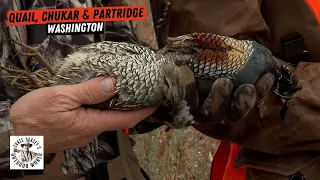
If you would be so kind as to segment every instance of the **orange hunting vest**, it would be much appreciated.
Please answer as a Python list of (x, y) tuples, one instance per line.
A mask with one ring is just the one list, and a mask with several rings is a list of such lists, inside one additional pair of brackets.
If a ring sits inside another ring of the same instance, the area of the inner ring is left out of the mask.
[[(232, 143), (226, 141), (222, 141), (216, 153), (212, 162), (211, 179), (212, 180), (246, 180), (247, 178), (246, 172), (246, 168), (234, 168), (234, 165), (237, 159), (239, 153), (242, 148), (240, 145)], [(306, 2), (310, 7), (314, 13), (320, 24), (320, 0), (305, 0)]]

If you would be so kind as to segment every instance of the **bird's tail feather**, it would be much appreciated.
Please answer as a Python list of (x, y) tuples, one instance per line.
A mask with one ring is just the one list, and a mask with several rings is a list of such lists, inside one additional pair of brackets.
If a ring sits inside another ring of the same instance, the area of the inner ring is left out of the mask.
[(34, 72), (30, 72), (13, 67), (14, 68), (4, 67), (1, 66), (0, 68), (2, 71), (1, 77), (8, 83), (23, 92), (30, 92), (36, 89), (44, 87), (51, 86), (52, 82), (51, 83), (49, 79), (48, 81), (48, 76), (50, 76), (50, 73), (45, 69), (40, 69)]

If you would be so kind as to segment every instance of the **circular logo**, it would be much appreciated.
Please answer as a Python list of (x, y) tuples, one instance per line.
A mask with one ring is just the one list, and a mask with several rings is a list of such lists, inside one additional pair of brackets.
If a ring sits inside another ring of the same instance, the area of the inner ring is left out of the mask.
[(11, 136), (10, 139), (10, 145), (11, 143), (10, 152), (10, 169), (43, 169), (43, 136)]

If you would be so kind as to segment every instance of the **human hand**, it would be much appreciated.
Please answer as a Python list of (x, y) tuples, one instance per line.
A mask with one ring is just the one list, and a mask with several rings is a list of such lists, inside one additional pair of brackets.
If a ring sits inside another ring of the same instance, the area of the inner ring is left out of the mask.
[(266, 94), (262, 92), (268, 92), (265, 97), (257, 101), (254, 107), (247, 116), (233, 124), (208, 124), (195, 126), (198, 130), (209, 136), (217, 139), (231, 141), (235, 143), (240, 144), (247, 148), (262, 152), (278, 154), (302, 151), (320, 151), (319, 134), (320, 126), (318, 122), (320, 114), (319, 80), (320, 72), (320, 63), (300, 63), (294, 72), (294, 74), (299, 83), (303, 88), (294, 99), (291, 100), (284, 120), (281, 120), (279, 114), (285, 102), (272, 92), (268, 91), (261, 78), (255, 86), (257, 94)]
[(52, 87), (42, 88), (31, 92), (20, 98), (10, 109), (10, 116), (13, 126), (15, 135), (37, 135), (44, 136), (45, 152), (49, 153), (86, 146), (91, 141), (98, 135), (105, 131), (111, 131), (126, 128), (130, 128), (153, 113), (156, 108), (149, 108), (131, 111), (102, 110), (92, 109), (85, 109), (81, 105), (94, 105), (106, 101), (115, 95), (114, 88), (115, 79), (99, 77), (77, 85), (61, 85)]
[[(279, 90), (279, 80), (276, 81), (274, 73), (269, 72), (257, 76), (258, 79), (253, 83), (256, 85), (250, 84), (242, 84), (238, 87), (234, 89), (232, 80), (226, 77), (219, 78), (215, 80), (213, 84), (206, 80), (198, 80), (198, 87), (200, 103), (200, 119), (205, 122), (208, 122), (212, 124), (222, 123), (225, 124), (232, 124), (242, 119), (253, 109), (255, 105), (259, 105), (265, 101), (267, 96), (273, 87), (276, 87), (277, 92), (284, 91), (281, 93), (292, 92), (286, 94), (292, 94), (293, 91), (289, 88), (283, 90)], [(287, 68), (290, 72), (294, 72), (294, 67), (283, 61), (279, 60), (279, 62), (282, 66)], [(282, 100), (280, 97), (278, 99)]]
[[(244, 118), (252, 109), (256, 103), (262, 101), (266, 97), (268, 93), (271, 89), (274, 82), (274, 75), (270, 73), (266, 73), (260, 77), (256, 83), (256, 87), (250, 84), (244, 84), (240, 86), (234, 90), (232, 81), (228, 78), (220, 78), (215, 81), (210, 88), (210, 84), (206, 81), (198, 82), (198, 86), (200, 99), (205, 99), (201, 108), (200, 109), (200, 119), (205, 122), (206, 127), (207, 123), (214, 124), (222, 123), (227, 124), (232, 124)], [(205, 128), (201, 124), (196, 128)]]
[(274, 75), (270, 73), (266, 73), (261, 76), (257, 81), (255, 86), (250, 84), (244, 84), (240, 86), (234, 91), (232, 81), (227, 78), (221, 78), (215, 81), (212, 85), (211, 89), (208, 88), (208, 84), (199, 82), (199, 86), (200, 98), (209, 93), (202, 106), (200, 114), (200, 118), (205, 122), (201, 124), (196, 124), (194, 127), (201, 132), (207, 135), (215, 138), (222, 139), (227, 138), (223, 136), (231, 136), (232, 131), (226, 130), (226, 127), (230, 127), (234, 124), (239, 124), (238, 121), (242, 121), (254, 107), (256, 105), (262, 102), (264, 102), (267, 96), (271, 89), (274, 82)]

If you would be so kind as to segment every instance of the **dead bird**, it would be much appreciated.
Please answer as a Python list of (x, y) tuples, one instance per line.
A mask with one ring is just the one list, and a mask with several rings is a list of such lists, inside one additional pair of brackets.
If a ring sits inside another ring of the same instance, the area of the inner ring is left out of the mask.
[(173, 59), (176, 64), (187, 64), (193, 71), (196, 78), (201, 79), (209, 79), (214, 80), (220, 77), (229, 77), (233, 82), (235, 88), (243, 84), (254, 84), (259, 77), (264, 73), (269, 72), (273, 73), (276, 77), (276, 81), (273, 88), (273, 92), (284, 99), (292, 99), (301, 88), (297, 83), (296, 79), (292, 76), (290, 70), (286, 66), (281, 64), (281, 60), (272, 55), (272, 53), (266, 48), (257, 42), (249, 40), (237, 40), (233, 38), (218, 35), (210, 33), (195, 33), (172, 38), (168, 38), (166, 47), (165, 47), (159, 52), (165, 55), (169, 59)]
[(185, 98), (187, 85), (184, 75), (185, 71), (182, 67), (185, 65), (191, 69), (196, 78), (214, 80), (220, 77), (227, 77), (231, 78), (236, 88), (242, 84), (254, 84), (261, 74), (268, 72), (272, 72), (277, 79), (272, 90), (283, 99), (291, 99), (301, 88), (288, 69), (280, 64), (279, 60), (273, 56), (269, 50), (256, 42), (247, 40), (237, 40), (233, 38), (207, 33), (192, 33), (194, 34), (183, 35), (178, 37), (168, 38), (167, 44), (163, 49), (156, 51), (137, 43), (105, 41), (90, 44), (79, 47), (75, 52), (69, 55), (61, 62), (51, 67), (47, 64), (45, 59), (31, 48), (21, 43), (15, 42), (27, 49), (41, 61), (45, 68), (32, 72), (28, 72), (16, 69), (5, 67), (1, 68), (8, 73), (2, 77), (24, 92), (29, 92), (38, 88), (47, 87), (57, 85), (63, 85), (80, 83), (97, 76), (112, 76), (116, 77), (116, 88), (117, 96), (103, 104), (105, 109), (120, 109), (122, 110), (155, 106), (162, 106), (167, 108), (169, 116), (162, 122), (172, 128), (180, 128), (188, 126), (194, 123), (194, 117), (190, 112), (190, 108)]

